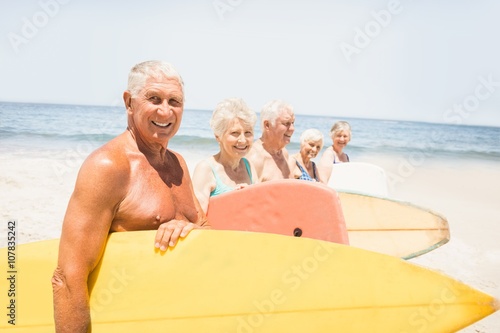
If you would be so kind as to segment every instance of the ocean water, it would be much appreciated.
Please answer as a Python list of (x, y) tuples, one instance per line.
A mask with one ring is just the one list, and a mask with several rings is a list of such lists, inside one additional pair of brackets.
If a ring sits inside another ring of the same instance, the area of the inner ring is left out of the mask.
[[(299, 136), (306, 128), (316, 128), (323, 132), (325, 139), (325, 147), (332, 144), (328, 134), (331, 126), (336, 120), (346, 120), (352, 125), (353, 138), (345, 150), (352, 160), (367, 154), (399, 155), (418, 154), (429, 157), (436, 156), (448, 158), (500, 161), (500, 128), (494, 127), (441, 124), (391, 120), (381, 120), (324, 116), (296, 115), (295, 130), (291, 144), (287, 147), (290, 152), (299, 151)], [(0, 102), (0, 152), (5, 152), (22, 154), (60, 151), (66, 149), (73, 149), (85, 155), (124, 131), (126, 127), (126, 116), (124, 107), (16, 103)], [(191, 151), (209, 156), (219, 150), (209, 125), (211, 110), (185, 110), (181, 127), (178, 133), (169, 143), (169, 148), (180, 151)], [(258, 123), (255, 129), (255, 138), (259, 137), (261, 132)]]

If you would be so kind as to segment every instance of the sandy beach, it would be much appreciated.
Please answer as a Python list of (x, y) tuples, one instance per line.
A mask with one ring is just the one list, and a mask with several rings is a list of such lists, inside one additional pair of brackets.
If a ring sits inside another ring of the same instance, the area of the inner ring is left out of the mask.
[[(451, 232), (451, 239), (447, 244), (431, 252), (412, 260), (415, 263), (444, 273), (473, 287), (500, 299), (500, 243), (497, 238), (500, 233), (500, 207), (498, 203), (500, 198), (500, 163), (474, 160), (464, 161), (428, 159), (412, 170), (403, 172), (403, 179), (390, 188), (390, 196), (396, 199), (413, 203), (433, 210), (445, 216), (448, 220)], [(500, 332), (500, 311), (460, 331), (464, 333), (481, 333)], [(367, 156), (364, 161), (380, 165), (389, 173), (397, 174), (405, 163), (400, 159), (383, 159)]]
[[(445, 159), (428, 159), (408, 171), (402, 172), (401, 166), (404, 160), (390, 157), (364, 155), (360, 161), (368, 162), (380, 165), (390, 174), (396, 174), (400, 176), (397, 183), (392, 184), (390, 196), (396, 199), (410, 202), (433, 210), (447, 217), (451, 231), (451, 239), (449, 243), (440, 248), (413, 260), (412, 262), (444, 273), (500, 299), (500, 243), (497, 238), (500, 233), (500, 162), (490, 162), (472, 160), (459, 163)], [(14, 152), (0, 151), (0, 186), (2, 190), (0, 195), (2, 226), (0, 233), (0, 246), (5, 246), (7, 220), (17, 220), (18, 244), (59, 237), (66, 206), (72, 191), (79, 167), (86, 154), (73, 151), (43, 152), (18, 150)], [(500, 311), (461, 331), (465, 333), (485, 333), (500, 332)], [(199, 160), (205, 157), (193, 152), (183, 152), (191, 171)]]

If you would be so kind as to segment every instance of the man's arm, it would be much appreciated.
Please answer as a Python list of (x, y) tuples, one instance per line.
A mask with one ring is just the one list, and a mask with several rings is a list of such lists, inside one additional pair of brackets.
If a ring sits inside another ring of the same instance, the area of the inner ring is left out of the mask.
[(123, 177), (111, 161), (99, 158), (100, 157), (92, 155), (84, 163), (79, 173), (73, 194), (70, 199), (64, 220), (60, 242), (58, 264), (52, 279), (54, 303), (54, 316), (56, 327), (56, 332), (61, 333), (65, 332), (80, 333), (88, 332), (90, 328), (89, 296), (87, 282), (89, 275), (98, 263), (102, 255), (116, 208), (121, 200), (128, 181), (128, 177)]

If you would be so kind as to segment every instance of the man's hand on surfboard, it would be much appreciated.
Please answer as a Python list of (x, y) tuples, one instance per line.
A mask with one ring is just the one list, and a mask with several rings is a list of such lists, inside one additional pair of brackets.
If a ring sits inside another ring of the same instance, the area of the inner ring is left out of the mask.
[(178, 241), (179, 237), (183, 237), (187, 236), (190, 231), (194, 229), (200, 228), (201, 227), (193, 223), (183, 220), (171, 220), (160, 225), (156, 234), (155, 241), (155, 247), (162, 251), (166, 251), (168, 247), (174, 247)]

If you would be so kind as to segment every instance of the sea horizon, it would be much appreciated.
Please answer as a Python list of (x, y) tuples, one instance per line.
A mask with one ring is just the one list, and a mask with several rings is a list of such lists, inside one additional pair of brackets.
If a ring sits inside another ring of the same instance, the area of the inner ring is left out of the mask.
[[(425, 155), (428, 160), (435, 158), (478, 159), (493, 161), (500, 161), (500, 127), (472, 125), (432, 123), (419, 121), (329, 116), (296, 114), (295, 131), (291, 141), (287, 148), (292, 154), (300, 149), (299, 136), (306, 128), (316, 128), (324, 134), (324, 149), (332, 144), (329, 131), (334, 122), (340, 120), (348, 121), (352, 128), (352, 139), (345, 150), (353, 160), (366, 155), (383, 154), (398, 156), (413, 154)], [(7, 152), (18, 150), (45, 150), (50, 151), (70, 148), (77, 146), (86, 146), (84, 150), (89, 152), (126, 130), (126, 113), (123, 106), (109, 106), (19, 102), (0, 102), (0, 150)], [(212, 110), (185, 109), (180, 129), (169, 143), (169, 148), (184, 151), (188, 150), (202, 154), (215, 154), (219, 149), (209, 124)], [(256, 122), (254, 138), (259, 138), (261, 134), (259, 121)]]
[[(437, 122), (421, 120), (408, 119), (367, 117), (349, 116), (335, 116), (339, 119), (358, 119), (363, 120), (386, 121), (396, 121), (425, 124), (434, 125), (466, 126), (469, 127), (500, 128), (500, 125), (475, 124), (457, 123), (456, 124), (444, 121), (442, 122)], [(9, 104), (31, 104), (60, 106), (89, 107), (101, 107), (106, 108), (111, 107), (122, 108), (124, 112), (125, 110), (122, 105), (88, 104), (47, 102), (36, 102), (14, 101), (10, 101), (0, 100), (0, 103)], [(308, 114), (296, 112), (296, 115), (312, 117), (334, 117), (334, 116), (318, 114)], [(214, 110), (199, 108), (185, 108), (185, 110), (211, 112)], [(254, 110), (258, 116), (260, 114), (260, 110)]]

